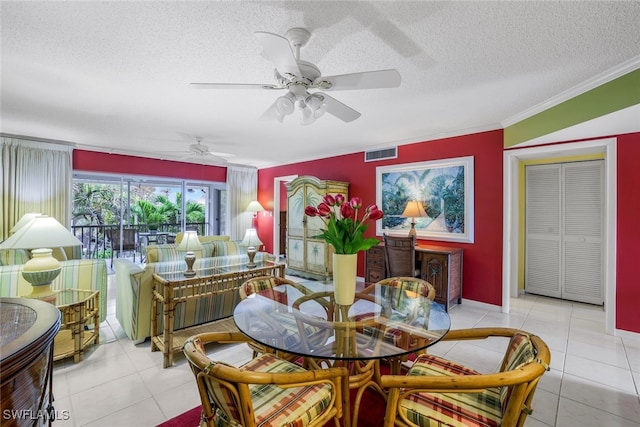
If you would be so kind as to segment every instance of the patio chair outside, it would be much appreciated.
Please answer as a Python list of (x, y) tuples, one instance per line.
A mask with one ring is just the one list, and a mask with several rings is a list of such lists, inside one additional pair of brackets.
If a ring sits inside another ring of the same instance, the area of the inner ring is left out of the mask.
[(133, 252), (133, 260), (135, 263), (137, 246), (136, 235), (136, 229), (125, 229), (122, 230), (122, 251), (120, 249), (120, 229), (110, 229), (105, 231), (110, 242), (111, 248), (111, 266), (113, 267), (114, 252), (118, 252), (117, 258), (120, 256), (122, 252)]

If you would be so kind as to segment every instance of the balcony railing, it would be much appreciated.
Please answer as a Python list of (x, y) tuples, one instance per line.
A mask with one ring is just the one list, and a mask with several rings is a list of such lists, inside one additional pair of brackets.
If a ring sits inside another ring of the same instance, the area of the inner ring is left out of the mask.
[[(108, 238), (109, 230), (117, 232), (121, 229), (119, 224), (111, 225), (75, 225), (71, 227), (72, 234), (83, 243), (83, 258), (111, 258), (111, 250), (120, 251), (119, 247), (112, 248), (112, 243)], [(147, 233), (152, 232), (147, 224), (140, 224), (136, 225), (125, 225), (124, 228), (136, 230), (136, 252), (142, 252), (148, 240), (141, 237), (140, 233)], [(175, 236), (181, 229), (180, 224), (159, 224), (157, 231), (161, 233), (168, 233), (166, 241), (169, 242), (175, 241)], [(208, 228), (208, 223), (186, 223), (186, 230), (196, 230), (199, 235), (205, 235)]]

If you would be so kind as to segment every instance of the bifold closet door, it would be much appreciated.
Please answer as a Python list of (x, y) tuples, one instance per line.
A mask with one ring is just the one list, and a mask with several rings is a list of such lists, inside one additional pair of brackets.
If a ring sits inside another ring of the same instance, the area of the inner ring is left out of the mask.
[(563, 262), (562, 291), (562, 297), (566, 299), (601, 305), (604, 301), (603, 248), (602, 248), (604, 224), (603, 187), (604, 175), (603, 161), (591, 161), (563, 164), (564, 191)]
[(528, 292), (552, 297), (561, 298), (561, 272), (560, 268), (561, 252), (561, 192), (561, 170), (560, 165), (551, 165), (526, 166), (526, 207), (525, 211), (526, 233), (525, 266), (525, 291)]
[(525, 267), (525, 290), (531, 293), (601, 305), (604, 301), (602, 235), (604, 227), (603, 214), (603, 160), (559, 164), (526, 166), (526, 244)]

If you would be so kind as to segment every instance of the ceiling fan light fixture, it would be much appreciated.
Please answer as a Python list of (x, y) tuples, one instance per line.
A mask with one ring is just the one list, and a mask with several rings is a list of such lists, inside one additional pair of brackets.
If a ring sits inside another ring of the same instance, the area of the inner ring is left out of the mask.
[(296, 99), (295, 95), (289, 92), (286, 95), (278, 97), (276, 101), (276, 109), (279, 113), (283, 115), (283, 116), (292, 114), (294, 112)]
[(310, 108), (313, 113), (314, 118), (320, 118), (327, 110), (327, 105), (324, 101), (324, 97), (317, 94), (313, 94), (308, 96), (305, 100), (305, 104)]
[(314, 123), (315, 119), (314, 114), (311, 108), (306, 105), (302, 103), (301, 102), (300, 107), (302, 115), (301, 124), (304, 125), (309, 125), (313, 123)]

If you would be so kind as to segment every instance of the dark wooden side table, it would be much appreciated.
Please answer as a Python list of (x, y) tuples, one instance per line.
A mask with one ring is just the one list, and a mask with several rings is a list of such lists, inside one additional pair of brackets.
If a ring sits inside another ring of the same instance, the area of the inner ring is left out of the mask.
[(52, 400), (53, 339), (60, 328), (60, 311), (52, 304), (38, 300), (22, 298), (0, 298), (0, 423), (3, 427), (18, 426), (51, 425), (53, 412)]

